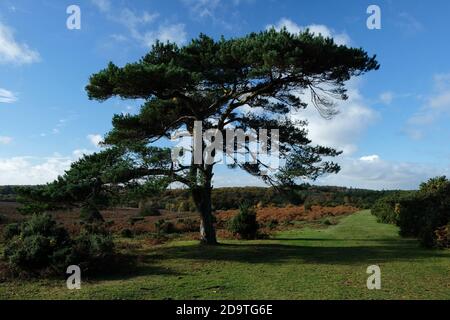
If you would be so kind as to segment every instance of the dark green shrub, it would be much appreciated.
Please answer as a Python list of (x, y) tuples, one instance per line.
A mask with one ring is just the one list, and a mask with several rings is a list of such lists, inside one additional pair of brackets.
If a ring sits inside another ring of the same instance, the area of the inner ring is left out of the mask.
[(78, 265), (84, 273), (91, 274), (107, 270), (114, 258), (114, 244), (111, 236), (109, 235), (86, 232), (82, 232), (79, 236), (74, 239), (72, 245), (68, 259), (71, 264)]
[(332, 219), (328, 218), (324, 220), (323, 221), (322, 223), (327, 226), (336, 225), (336, 221)]
[(121, 232), (121, 236), (125, 238), (131, 238), (133, 237), (133, 233), (130, 229), (126, 228), (128, 229), (123, 229)]
[(421, 184), (419, 191), (398, 193), (378, 200), (372, 208), (372, 213), (382, 222), (398, 224), (400, 231), (400, 235), (407, 237), (414, 237), (419, 239), (422, 245), (429, 247), (436, 247), (443, 246), (441, 241), (444, 237), (442, 231), (450, 221), (450, 181), (443, 177), (438, 177), (429, 180), (428, 182)]
[(397, 218), (395, 222), (400, 228), (400, 235), (406, 237), (420, 237), (425, 224), (429, 218), (430, 213), (433, 209), (427, 207), (427, 200), (421, 195), (417, 193), (413, 193), (410, 197), (399, 199), (396, 208)]
[(256, 212), (249, 204), (244, 204), (240, 206), (239, 212), (234, 218), (230, 220), (228, 226), (228, 230), (235, 235), (239, 235), (243, 239), (248, 239), (246, 240), (255, 239), (257, 236), (259, 226), (256, 219)]
[(10, 227), (11, 233), (6, 244), (4, 255), (7, 261), (13, 270), (22, 271), (34, 274), (64, 274), (68, 265), (79, 265), (84, 273), (89, 273), (103, 267), (107, 266), (114, 252), (114, 245), (110, 236), (106, 235), (106, 230), (99, 233), (93, 233), (101, 230), (100, 226), (88, 225), (78, 237), (71, 239), (65, 229), (57, 225), (51, 216), (47, 214), (34, 215), (16, 227)]
[(16, 223), (12, 223), (5, 226), (3, 230), (3, 239), (7, 241), (12, 239), (15, 235), (16, 236), (20, 234), (20, 224)]
[(42, 214), (40, 215), (34, 215), (29, 219), (21, 224), (18, 233), (8, 240), (4, 254), (12, 268), (27, 271), (40, 271), (44, 269), (58, 269), (65, 264), (70, 247), (70, 239), (66, 230), (58, 226), (49, 214)]
[(372, 214), (377, 217), (378, 222), (396, 224), (398, 220), (398, 207), (400, 198), (398, 194), (394, 195), (389, 195), (381, 198), (375, 202), (372, 208)]
[(163, 233), (170, 234), (175, 233), (179, 230), (177, 230), (174, 223), (169, 221), (170, 222), (166, 222), (163, 226)]
[(423, 245), (427, 247), (437, 247), (441, 246), (439, 237), (440, 233), (450, 221), (450, 181), (443, 177), (437, 177), (431, 179), (425, 183), (422, 183), (419, 191), (414, 194), (408, 201), (401, 202), (400, 206), (399, 225), (402, 235), (418, 237)]

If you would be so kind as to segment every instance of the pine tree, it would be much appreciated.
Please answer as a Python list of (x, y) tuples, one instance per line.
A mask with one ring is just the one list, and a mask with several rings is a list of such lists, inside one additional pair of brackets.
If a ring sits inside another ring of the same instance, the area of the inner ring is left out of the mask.
[[(341, 168), (335, 163), (321, 160), (325, 157), (339, 156), (339, 151), (324, 146), (313, 146), (307, 136), (306, 121), (292, 121), (289, 116), (290, 111), (307, 108), (308, 104), (296, 93), (309, 92), (312, 104), (324, 117), (329, 118), (336, 114), (335, 99), (347, 99), (345, 84), (350, 78), (379, 68), (375, 55), (371, 57), (362, 49), (336, 45), (332, 39), (314, 35), (308, 31), (293, 35), (286, 30), (277, 31), (273, 29), (237, 38), (215, 40), (203, 34), (183, 47), (170, 43), (157, 42), (143, 58), (120, 68), (111, 62), (104, 70), (92, 75), (86, 89), (90, 99), (104, 101), (112, 97), (145, 100), (138, 115), (116, 115), (113, 119), (113, 130), (106, 135), (105, 144), (127, 148), (131, 154), (140, 154), (155, 142), (168, 137), (179, 130), (186, 130), (193, 135), (195, 121), (201, 121), (203, 130), (214, 129), (224, 133), (228, 126), (244, 129), (280, 129), (280, 155), (283, 165), (277, 173), (272, 175), (262, 174), (265, 164), (259, 160), (255, 163), (233, 163), (232, 167), (239, 167), (271, 184), (293, 185), (303, 178), (314, 179), (325, 173), (336, 173)], [(208, 162), (184, 164), (171, 163), (168, 152), (161, 151), (156, 157), (145, 157), (148, 161), (140, 161), (135, 168), (135, 177), (148, 178), (152, 176), (164, 176), (172, 182), (182, 183), (189, 188), (201, 218), (201, 241), (206, 244), (217, 244), (212, 214), (211, 195), (214, 164)], [(244, 113), (243, 106), (249, 111)]]

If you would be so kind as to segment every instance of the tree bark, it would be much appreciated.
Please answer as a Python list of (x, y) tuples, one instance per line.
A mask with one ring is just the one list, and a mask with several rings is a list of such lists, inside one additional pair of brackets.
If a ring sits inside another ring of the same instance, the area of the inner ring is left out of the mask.
[(214, 218), (212, 213), (211, 198), (211, 189), (203, 186), (196, 188), (192, 190), (193, 198), (199, 212), (200, 216), (200, 240), (202, 244), (211, 245), (215, 245), (218, 243), (217, 241), (214, 223)]
[(212, 180), (212, 166), (206, 169), (203, 173), (203, 183), (199, 186), (194, 187), (192, 190), (192, 196), (200, 215), (200, 240), (202, 244), (210, 245), (214, 245), (218, 244), (216, 234), (214, 223), (214, 218), (212, 212), (211, 190), (212, 190), (211, 182)]

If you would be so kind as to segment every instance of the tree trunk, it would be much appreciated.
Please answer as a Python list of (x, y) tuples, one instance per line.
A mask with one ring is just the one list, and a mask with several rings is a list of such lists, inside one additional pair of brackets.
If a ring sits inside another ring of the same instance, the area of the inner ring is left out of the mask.
[(201, 218), (200, 231), (201, 238), (200, 240), (202, 244), (210, 245), (214, 245), (218, 244), (216, 237), (215, 229), (213, 223), (212, 219), (212, 215), (208, 216), (203, 216), (203, 214)]
[(215, 229), (214, 222), (214, 218), (212, 214), (211, 201), (211, 189), (203, 187), (198, 187), (192, 190), (193, 198), (198, 210), (200, 214), (200, 240), (202, 244), (211, 245), (217, 244), (216, 234)]
[(212, 212), (211, 190), (212, 190), (211, 182), (212, 178), (212, 166), (204, 172), (203, 181), (202, 185), (194, 187), (192, 190), (193, 199), (200, 214), (201, 223), (200, 224), (200, 240), (202, 244), (210, 245), (214, 245), (218, 244), (216, 234), (214, 223), (214, 218)]

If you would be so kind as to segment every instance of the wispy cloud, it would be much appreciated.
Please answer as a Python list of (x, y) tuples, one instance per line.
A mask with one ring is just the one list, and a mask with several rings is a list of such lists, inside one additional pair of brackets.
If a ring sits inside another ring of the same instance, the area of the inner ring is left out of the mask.
[(99, 10), (103, 12), (107, 12), (110, 11), (111, 7), (111, 3), (110, 0), (91, 0), (91, 1)]
[(184, 4), (189, 7), (190, 12), (200, 18), (204, 18), (206, 17), (210, 18), (214, 18), (216, 14), (216, 12), (219, 8), (221, 5), (221, 1), (219, 0), (183, 0)]
[(120, 8), (113, 10), (108, 1), (92, 0), (94, 2), (101, 12), (105, 13), (108, 19), (117, 23), (126, 28), (128, 34), (112, 34), (110, 38), (119, 42), (124, 42), (130, 40), (134, 40), (144, 46), (149, 48), (158, 40), (165, 42), (170, 41), (181, 45), (187, 41), (187, 34), (185, 30), (185, 25), (181, 23), (176, 23), (162, 22), (156, 23), (160, 15), (158, 12), (143, 11), (138, 13), (130, 8)]
[(24, 43), (20, 43), (15, 40), (13, 31), (11, 28), (0, 22), (0, 63), (4, 64), (8, 63), (19, 64), (17, 65), (25, 64), (29, 64), (40, 60), (40, 56), (38, 52), (32, 49), (30, 49), (28, 45)]
[(307, 28), (311, 32), (316, 35), (321, 35), (325, 37), (333, 38), (336, 44), (341, 45), (349, 45), (351, 41), (349, 36), (345, 33), (340, 33), (336, 32), (332, 29), (324, 25), (318, 24), (313, 24), (306, 26), (301, 26), (291, 20), (287, 18), (281, 18), (278, 23), (274, 25), (270, 25), (266, 26), (266, 29), (274, 28), (277, 30), (284, 28), (290, 33), (295, 34), (305, 31)]
[(448, 74), (436, 74), (433, 79), (434, 83), (434, 92), (426, 98), (425, 102), (418, 111), (415, 112), (407, 121), (404, 131), (406, 133), (413, 139), (418, 139), (423, 138), (427, 129), (437, 121), (445, 117), (450, 116), (450, 73)]
[(18, 99), (14, 93), (8, 90), (1, 88), (0, 89), (0, 103), (12, 103), (17, 101)]
[(396, 25), (402, 29), (405, 33), (410, 34), (415, 34), (424, 30), (424, 27), (422, 23), (411, 14), (407, 12), (401, 12), (398, 16), (397, 20), (396, 21)]
[(13, 141), (13, 138), (8, 136), (0, 136), (0, 144), (4, 145), (9, 144)]
[(48, 132), (43, 132), (39, 135), (42, 137), (45, 137), (51, 134), (53, 135), (57, 135), (61, 133), (61, 131), (67, 124), (69, 120), (67, 119), (59, 119), (55, 126)]
[(244, 3), (252, 3), (257, 1), (251, 0), (181, 0), (189, 12), (191, 19), (196, 20), (203, 20), (203, 19), (211, 21), (214, 25), (219, 25), (227, 29), (235, 29), (245, 22), (245, 17), (241, 16), (240, 11), (237, 7)]

